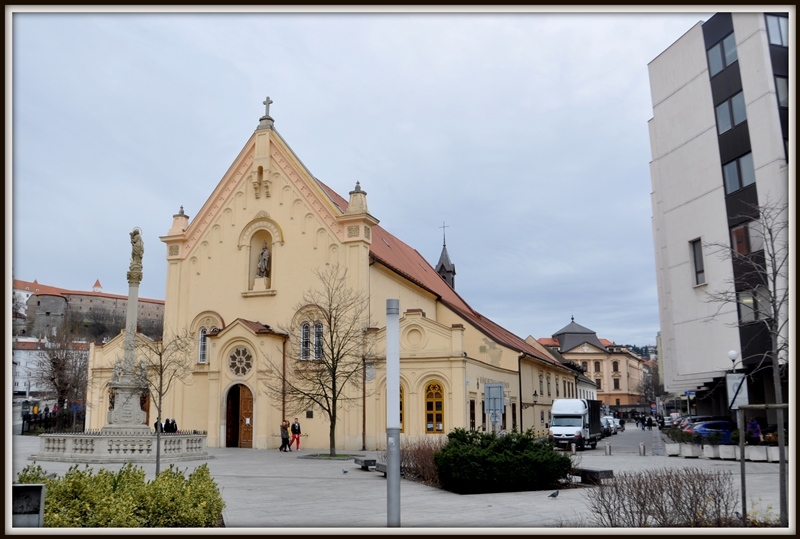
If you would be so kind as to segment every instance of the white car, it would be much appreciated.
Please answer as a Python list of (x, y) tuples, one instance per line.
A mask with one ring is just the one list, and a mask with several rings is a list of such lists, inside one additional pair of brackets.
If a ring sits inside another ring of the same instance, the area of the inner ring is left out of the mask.
[(603, 415), (602, 420), (607, 422), (609, 425), (611, 432), (612, 435), (616, 435), (618, 432), (617, 428), (617, 424), (612, 416), (604, 416)]
[(625, 431), (624, 424), (622, 424), (620, 418), (614, 418), (613, 420), (615, 424), (617, 431)]

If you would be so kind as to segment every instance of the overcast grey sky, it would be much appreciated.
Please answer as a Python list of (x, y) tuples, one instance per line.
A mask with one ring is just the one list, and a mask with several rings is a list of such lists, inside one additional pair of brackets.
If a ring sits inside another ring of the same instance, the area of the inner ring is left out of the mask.
[(457, 269), (456, 289), (473, 308), (520, 336), (547, 337), (574, 320), (619, 344), (655, 344), (659, 325), (651, 220), (648, 121), (652, 116), (647, 64), (696, 24), (710, 17), (709, 11), (617, 13), (437, 13), (122, 13), (17, 11), (7, 16), (7, 156), (13, 157), (13, 194), (5, 182), (13, 227), (13, 277), (69, 289), (89, 290), (98, 278), (107, 293), (127, 294), (126, 274), (130, 255), (129, 231), (141, 227), (146, 247), (140, 297), (164, 299), (166, 280), (164, 236), (180, 206), (193, 218), (256, 128), (268, 94), (275, 127), (312, 174), (346, 197), (357, 181), (368, 194), (369, 209), (384, 228), (419, 251), (434, 266), (442, 249), (442, 222), (447, 222), (447, 249)]

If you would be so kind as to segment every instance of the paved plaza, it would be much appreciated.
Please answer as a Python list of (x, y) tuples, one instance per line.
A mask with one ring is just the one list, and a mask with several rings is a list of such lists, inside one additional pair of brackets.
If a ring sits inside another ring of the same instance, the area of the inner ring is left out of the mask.
[[(319, 448), (283, 453), (276, 450), (209, 448), (210, 460), (181, 462), (178, 467), (190, 471), (206, 461), (221, 492), (226, 505), (223, 515), (227, 531), (259, 533), (264, 528), (291, 528), (294, 533), (305, 527), (311, 533), (343, 533), (346, 528), (356, 528), (348, 533), (391, 532), (387, 527), (387, 482), (382, 473), (362, 470), (352, 461), (305, 459), (304, 455), (326, 453)], [(521, 533), (527, 529), (546, 528), (552, 533), (558, 528), (592, 527), (592, 515), (587, 496), (588, 487), (563, 489), (557, 498), (548, 498), (549, 491), (470, 495), (457, 495), (408, 480), (401, 480), (400, 524), (402, 528), (436, 529), (438, 533), (487, 533), (486, 528), (498, 528), (497, 533)], [(580, 452), (573, 458), (582, 468), (611, 469), (617, 474), (624, 471), (652, 471), (660, 468), (694, 467), (732, 472), (737, 493), (740, 483), (740, 462), (732, 461), (668, 457), (653, 453), (662, 453), (660, 432), (631, 430), (619, 436), (633, 437), (646, 443), (646, 456), (640, 456), (637, 451), (615, 449), (607, 456), (601, 443), (596, 450)], [(777, 518), (779, 503), (777, 463), (746, 462), (746, 491), (748, 499), (764, 511), (770, 506)], [(31, 461), (27, 458), (38, 451), (39, 440), (35, 437), (11, 435), (14, 476)], [(47, 472), (61, 475), (70, 467), (68, 463), (38, 462)], [(790, 480), (790, 529), (794, 529), (794, 482)], [(376, 451), (348, 452), (375, 458), (382, 455)], [(154, 476), (155, 464), (144, 464), (149, 479)], [(108, 464), (105, 468), (114, 470), (123, 465)], [(616, 435), (610, 442), (622, 447)]]

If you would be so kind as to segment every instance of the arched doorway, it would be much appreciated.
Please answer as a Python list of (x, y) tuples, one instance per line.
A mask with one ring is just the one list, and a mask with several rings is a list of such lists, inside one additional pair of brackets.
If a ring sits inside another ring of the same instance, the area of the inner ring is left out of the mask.
[(226, 401), (226, 447), (252, 448), (253, 420), (253, 400), (252, 393), (249, 388), (241, 384), (236, 384), (229, 390)]

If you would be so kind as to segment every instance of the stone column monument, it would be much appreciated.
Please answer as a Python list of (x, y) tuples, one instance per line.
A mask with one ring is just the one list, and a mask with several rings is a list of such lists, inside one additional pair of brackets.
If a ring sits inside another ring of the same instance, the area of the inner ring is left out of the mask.
[(138, 308), (138, 289), (142, 278), (144, 246), (140, 230), (137, 226), (130, 234), (132, 249), (132, 256), (127, 277), (129, 286), (124, 343), (124, 354), (122, 360), (115, 365), (110, 387), (111, 395), (107, 421), (107, 425), (103, 427), (102, 432), (108, 434), (150, 434), (150, 427), (146, 423), (146, 414), (141, 405), (142, 395), (147, 393), (147, 386), (137, 374), (137, 367), (140, 373), (145, 368), (144, 361), (136, 363), (136, 343)]

